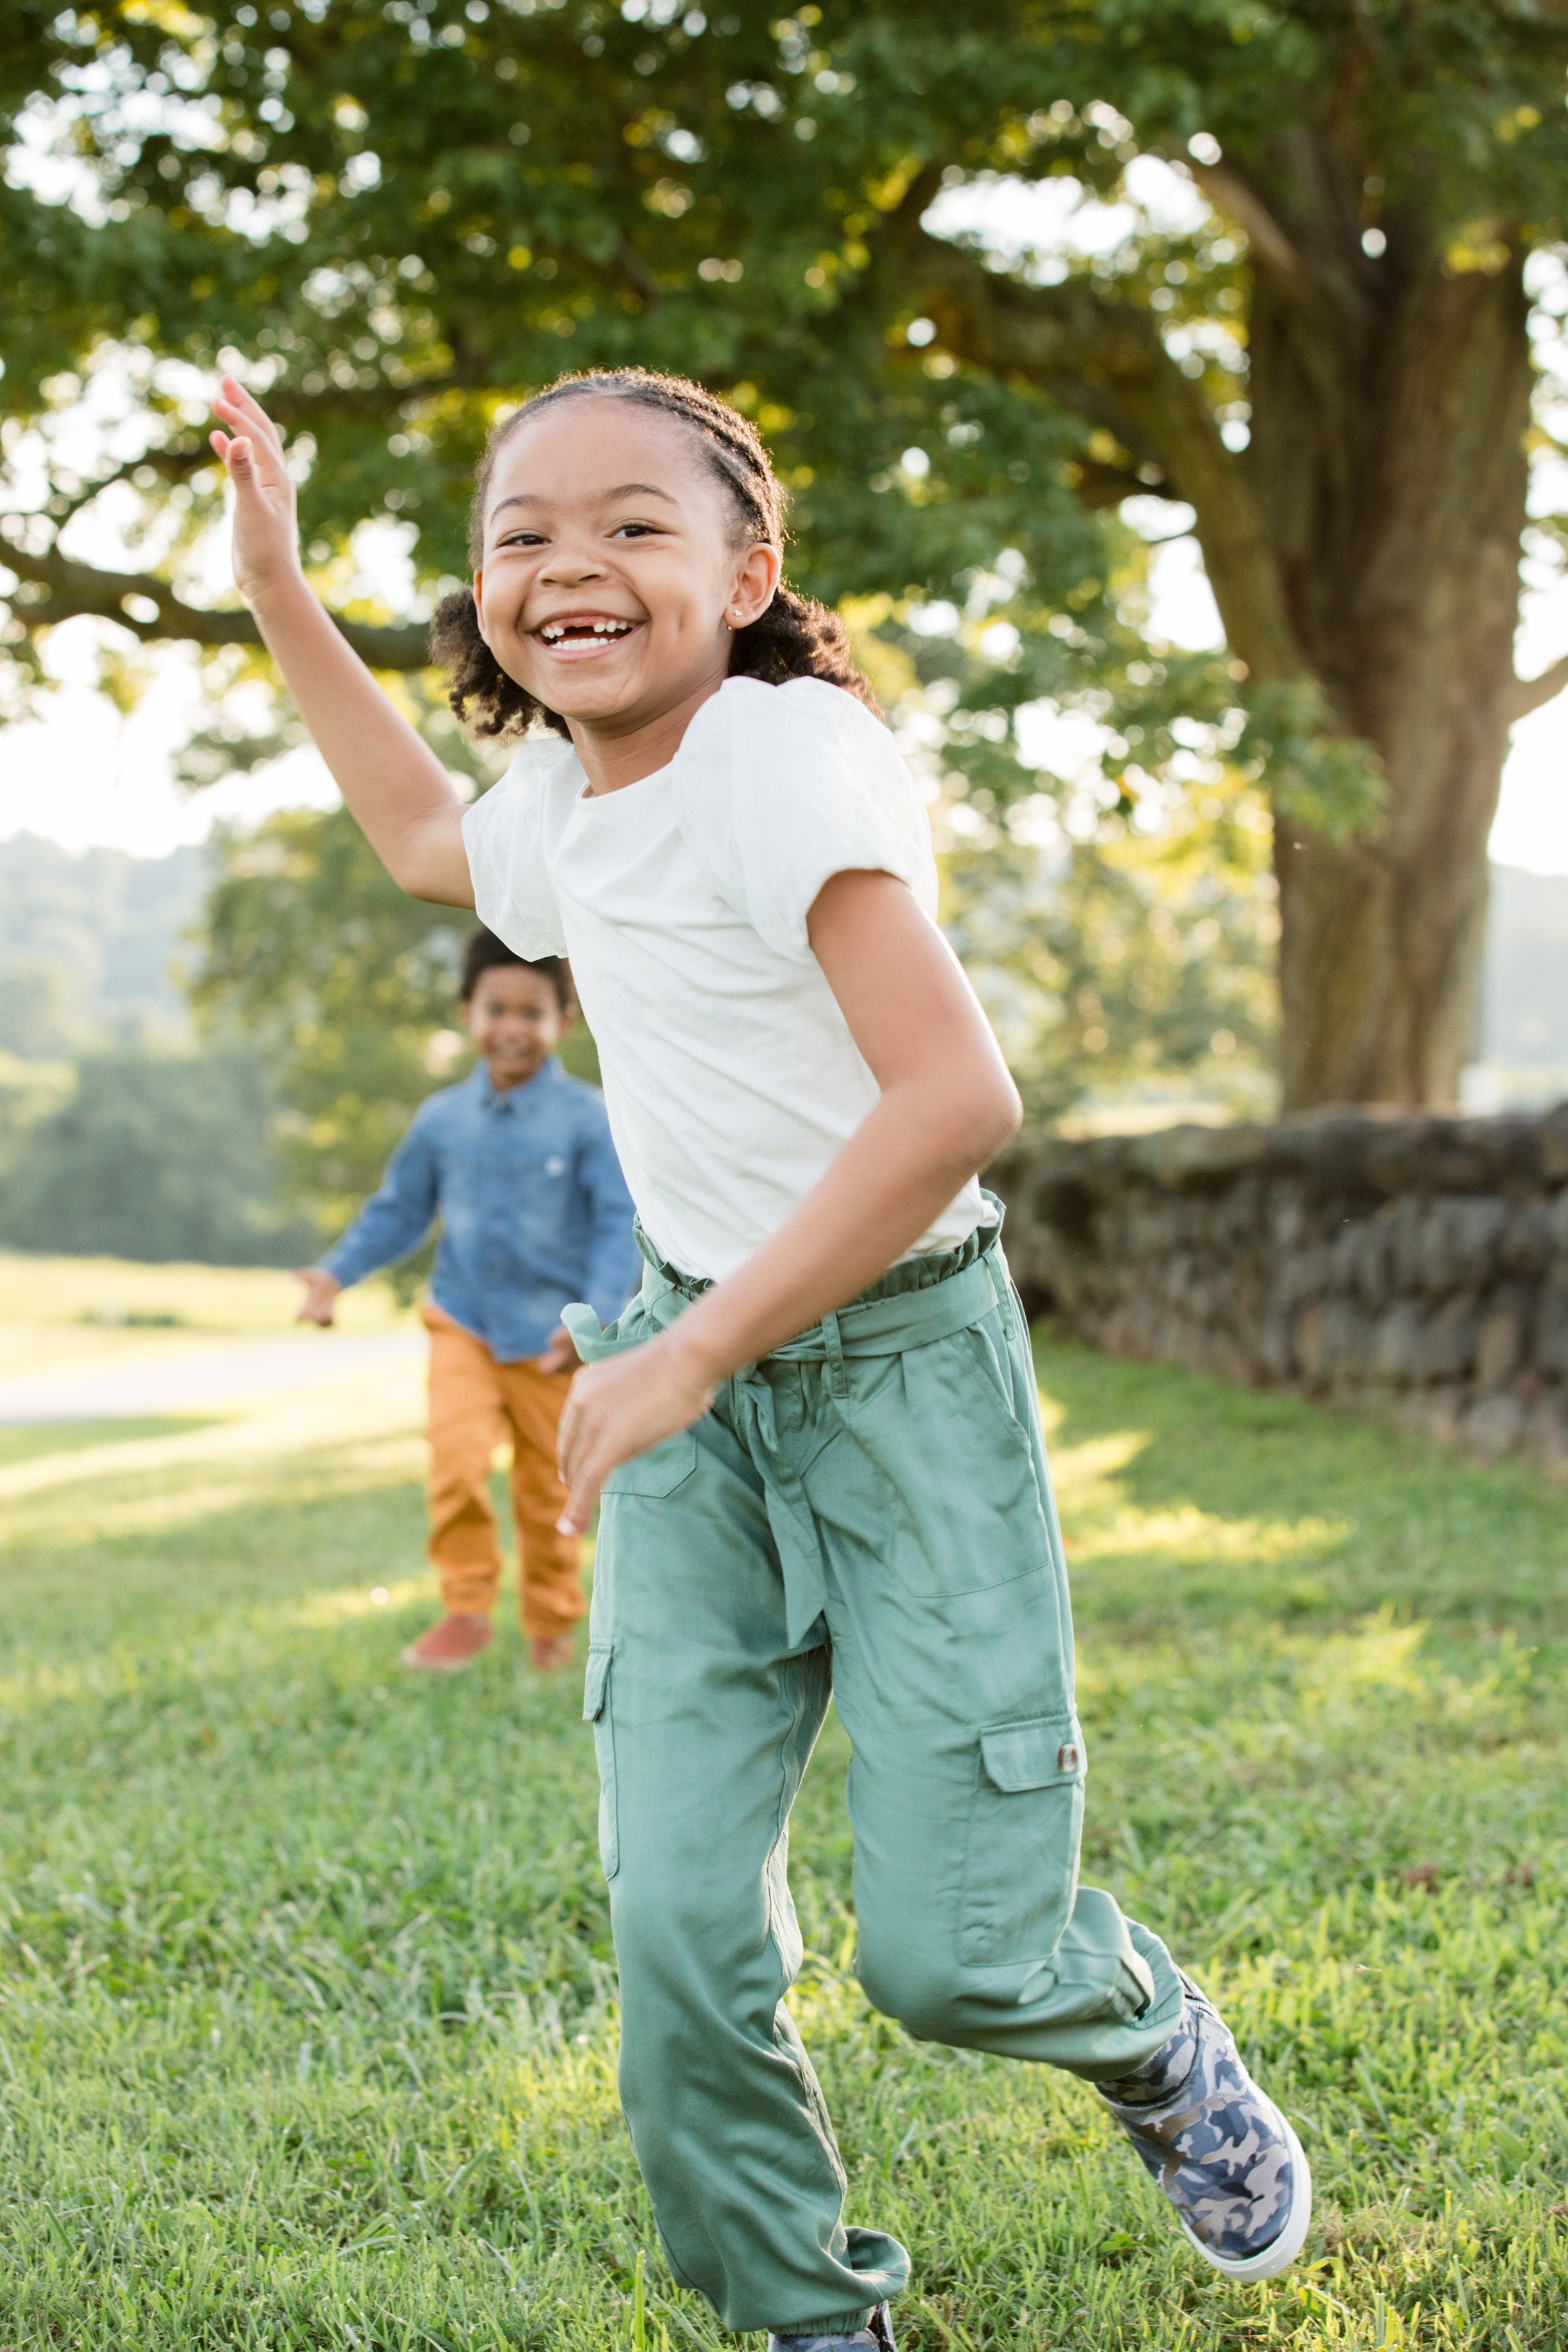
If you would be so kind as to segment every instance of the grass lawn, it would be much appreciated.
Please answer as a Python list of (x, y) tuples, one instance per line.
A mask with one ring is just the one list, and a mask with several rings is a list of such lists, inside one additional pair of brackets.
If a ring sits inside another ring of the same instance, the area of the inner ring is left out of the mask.
[[(615, 2102), (616, 1990), (593, 1833), (594, 1759), (576, 1688), (528, 1676), (514, 1628), (460, 1681), (404, 1680), (396, 1650), (426, 1619), (416, 1389), (405, 1370), (233, 1420), (32, 1431), (0, 1451), (0, 2348), (487, 2347), (715, 2347), (724, 2338), (665, 2273)], [(1563, 1696), (1568, 1663), (1568, 1517), (1562, 1496), (1519, 1469), (1475, 1470), (1415, 1440), (1184, 1377), (1043, 1344), (1038, 1356), (1076, 1584), (1091, 1779), (1086, 1873), (1162, 1933), (1215, 1992), (1303, 2134), (1320, 2185), (1308, 2262), (1273, 2286), (1232, 2288), (1189, 2258), (1155, 2193), (1079, 2086), (1043, 2072), (915, 2045), (868, 2009), (854, 1984), (841, 1735), (829, 1731), (797, 1813), (794, 1874), (809, 1956), (795, 2006), (836, 2110), (858, 2219), (898, 2231), (916, 2257), (900, 2333), (910, 2351), (1131, 2352), (1269, 2347), (1560, 2347), (1568, 2330), (1568, 1933)]]
[[(181, 1357), (235, 1339), (278, 1336), (291, 1330), (300, 1294), (295, 1277), (286, 1270), (217, 1268), (195, 1265), (145, 1265), (107, 1258), (68, 1258), (0, 1250), (0, 1380), (40, 1373), (107, 1371), (130, 1361)], [(338, 1311), (339, 1327), (355, 1334), (414, 1327), (411, 1313), (399, 1307), (387, 1286), (374, 1281), (346, 1294)]]

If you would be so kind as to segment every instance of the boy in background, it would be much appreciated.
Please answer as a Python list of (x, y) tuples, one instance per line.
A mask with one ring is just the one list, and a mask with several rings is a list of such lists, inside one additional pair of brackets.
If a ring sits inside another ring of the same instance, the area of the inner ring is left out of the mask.
[(640, 1275), (632, 1210), (598, 1089), (563, 1073), (553, 1050), (576, 1013), (565, 963), (555, 955), (527, 962), (482, 927), (468, 943), (459, 997), (480, 1060), (468, 1078), (425, 1099), (390, 1160), (381, 1188), (320, 1265), (305, 1270), (300, 1319), (331, 1326), (338, 1292), (412, 1252), (438, 1216), (443, 1229), (423, 1318), (429, 1331), (429, 1556), (440, 1576), (445, 1614), (403, 1654), (405, 1665), (427, 1671), (460, 1671), (489, 1644), (501, 1561), (487, 1481), (496, 1444), (510, 1438), (512, 1500), (518, 1536), (520, 1612), (535, 1669), (553, 1673), (571, 1663), (574, 1623), (584, 1612), (577, 1538), (558, 1530), (567, 1497), (556, 1466), (556, 1428), (578, 1358), (560, 1318), (565, 1304), (586, 1299), (606, 1325), (617, 1317)]

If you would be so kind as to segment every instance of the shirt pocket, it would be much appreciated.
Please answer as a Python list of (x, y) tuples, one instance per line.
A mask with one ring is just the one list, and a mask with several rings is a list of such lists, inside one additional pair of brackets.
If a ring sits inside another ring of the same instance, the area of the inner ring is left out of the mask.
[(978, 1731), (958, 1940), (960, 1960), (981, 1966), (1051, 1960), (1073, 1907), (1083, 1811), (1086, 1757), (1078, 1719), (1070, 1711), (985, 1727)]
[(695, 1472), (697, 1461), (697, 1442), (694, 1432), (688, 1428), (616, 1467), (605, 1481), (602, 1491), (605, 1498), (620, 1496), (658, 1499), (669, 1495)]
[(547, 1144), (535, 1131), (510, 1135), (494, 1165), (493, 1182), (486, 1197), (489, 1209), (503, 1208), (510, 1228), (534, 1247), (557, 1238), (572, 1220), (578, 1198), (572, 1155), (560, 1142)]
[(598, 1830), (602, 1866), (606, 1882), (614, 1878), (619, 1867), (618, 1821), (614, 1721), (610, 1707), (610, 1680), (614, 1646), (591, 1645), (588, 1655), (584, 1700), (584, 1718), (593, 1724), (600, 1783)]

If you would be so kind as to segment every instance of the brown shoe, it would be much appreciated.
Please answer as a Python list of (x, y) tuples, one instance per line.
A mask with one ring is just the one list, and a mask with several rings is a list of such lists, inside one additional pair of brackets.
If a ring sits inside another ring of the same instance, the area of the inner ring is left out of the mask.
[(405, 1650), (401, 1661), (405, 1667), (430, 1672), (457, 1672), (468, 1667), (493, 1639), (493, 1629), (489, 1614), (449, 1612)]
[(572, 1664), (574, 1653), (574, 1641), (570, 1633), (548, 1637), (531, 1637), (530, 1641), (530, 1662), (535, 1671), (547, 1675), (563, 1671)]

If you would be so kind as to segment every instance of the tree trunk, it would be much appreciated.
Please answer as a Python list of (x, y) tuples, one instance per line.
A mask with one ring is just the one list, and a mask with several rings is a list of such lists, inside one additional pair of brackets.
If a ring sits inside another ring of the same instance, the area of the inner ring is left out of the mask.
[[(1487, 896), (1487, 843), (1509, 739), (1531, 368), (1519, 255), (1496, 247), (1486, 268), (1455, 272), (1420, 217), (1386, 215), (1388, 250), (1375, 260), (1360, 252), (1359, 175), (1331, 173), (1322, 149), (1303, 142), (1284, 177), (1299, 200), (1279, 205), (1310, 292), (1259, 268), (1251, 318), (1252, 437), (1245, 466), (1272, 546), (1295, 640), (1341, 728), (1374, 744), (1387, 775), (1384, 822), (1374, 838), (1341, 845), (1278, 813), (1275, 861), (1280, 894), (1281, 1085), (1287, 1109), (1335, 1101), (1450, 1104), (1475, 1043)], [(1226, 614), (1234, 644), (1246, 656), (1247, 617)]]
[(1423, 208), (1420, 158), (1399, 159), (1412, 194), (1382, 213), (1383, 251), (1363, 247), (1365, 194), (1384, 187), (1345, 118), (1331, 116), (1212, 166), (1194, 167), (1206, 194), (1247, 236), (1253, 287), (1248, 321), (1250, 442), (1239, 456), (1226, 446), (1207, 391), (1171, 358), (1151, 311), (1079, 278), (1043, 288), (996, 275), (952, 245), (921, 235), (913, 291), (951, 352), (1003, 378), (1019, 375), (1116, 435), (1131, 489), (1152, 457), (1170, 492), (1187, 501), (1228, 642), (1258, 686), (1316, 686), (1336, 731), (1369, 740), (1383, 761), (1387, 800), (1376, 831), (1351, 844), (1334, 840), (1277, 807), (1282, 1100), (1289, 1109), (1332, 1101), (1451, 1103), (1474, 1039), (1487, 893), (1486, 845), (1519, 690), (1513, 667), (1531, 373), (1521, 254), (1501, 227), (1479, 226), (1465, 257)]

